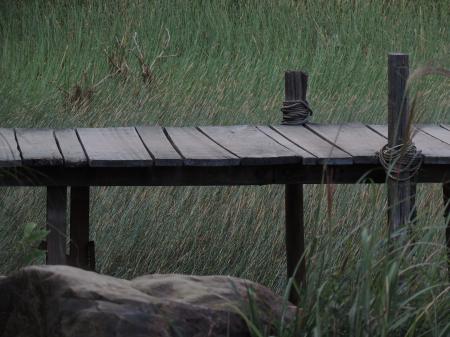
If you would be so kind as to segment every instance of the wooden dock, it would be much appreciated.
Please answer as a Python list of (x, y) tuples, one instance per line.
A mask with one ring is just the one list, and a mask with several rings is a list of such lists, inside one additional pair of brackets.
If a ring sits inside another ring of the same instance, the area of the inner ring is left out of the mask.
[[(398, 66), (394, 62), (404, 62), (405, 55), (392, 54), (389, 59), (393, 63), (389, 89), (389, 126), (357, 123), (337, 124), (320, 124), (308, 122), (301, 125), (256, 125), (180, 127), (145, 126), (131, 127), (101, 128), (47, 129), (0, 128), (0, 186), (47, 186), (47, 227), (50, 231), (45, 245), (48, 264), (70, 264), (95, 270), (95, 256), (93, 242), (89, 240), (89, 187), (94, 186), (181, 186), (285, 184), (287, 271), (299, 284), (305, 284), (306, 266), (304, 252), (303, 184), (322, 184), (388, 183), (389, 190), (389, 228), (394, 229), (407, 223), (413, 210), (416, 183), (442, 183), (446, 218), (448, 218), (450, 210), (450, 123), (415, 125), (411, 129), (412, 140), (420, 155), (421, 164), (411, 177), (401, 180), (386, 174), (386, 167), (381, 166), (378, 152), (386, 145), (395, 146), (406, 142), (396, 136), (394, 125), (400, 125), (400, 131), (404, 133), (407, 123), (400, 121), (405, 105), (405, 80), (395, 71), (406, 68)], [(306, 101), (307, 76), (301, 72), (287, 72), (286, 77), (286, 98), (284, 109), (288, 123), (292, 123), (296, 113), (308, 117), (311, 112)], [(70, 204), (70, 253), (66, 255), (66, 238), (68, 204)], [(450, 245), (450, 225), (447, 229), (447, 244)], [(297, 294), (291, 294), (291, 301), (297, 302)], [(292, 109), (292, 101), (298, 110)], [(66, 199), (70, 188), (70, 200)]]
[[(140, 127), (57, 129), (0, 129), (0, 168), (5, 173), (0, 176), (0, 186), (63, 186), (140, 185), (144, 186), (169, 185), (241, 185), (282, 184), (292, 182), (311, 184), (322, 183), (324, 169), (332, 171), (332, 183), (349, 183), (366, 182), (383, 183), (387, 180), (376, 154), (387, 141), (387, 125), (366, 125), (358, 123), (342, 124), (309, 124), (305, 126), (287, 126), (283, 125), (261, 126), (240, 125), (236, 126), (174, 127), (163, 128), (158, 126)], [(418, 182), (443, 183), (450, 177), (450, 125), (420, 125), (415, 128), (413, 141), (423, 155), (423, 163), (418, 176)], [(139, 175), (120, 174), (129, 170)], [(228, 175), (233, 172), (237, 175)]]
[[(309, 124), (305, 126), (288, 126), (284, 125), (258, 126), (241, 125), (237, 126), (174, 127), (163, 128), (156, 126), (105, 128), (54, 129), (0, 129), (0, 168), (3, 173), (0, 177), (0, 186), (129, 186), (224, 185), (254, 185), (296, 183), (315, 184), (323, 182), (323, 171), (328, 170), (333, 184), (363, 182), (384, 183), (387, 178), (376, 154), (387, 141), (387, 125), (366, 125), (358, 123), (342, 124)], [(442, 183), (450, 179), (450, 125), (422, 125), (415, 127), (413, 142), (423, 155), (423, 163), (418, 175), (418, 182)]]

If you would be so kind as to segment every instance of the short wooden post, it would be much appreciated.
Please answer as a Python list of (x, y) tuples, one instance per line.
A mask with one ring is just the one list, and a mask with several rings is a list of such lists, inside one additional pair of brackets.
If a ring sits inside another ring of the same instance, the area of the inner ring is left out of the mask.
[(444, 213), (444, 217), (446, 224), (446, 240), (447, 252), (448, 274), (450, 280), (450, 182), (448, 182), (443, 184), (443, 194), (444, 208), (445, 206)]
[[(393, 147), (400, 144), (404, 144), (408, 138), (408, 128), (410, 115), (408, 99), (406, 93), (406, 85), (409, 74), (409, 59), (407, 54), (395, 53), (391, 53), (388, 57), (388, 146)], [(400, 241), (404, 242), (407, 237), (407, 229), (406, 225), (410, 223), (411, 219), (414, 214), (415, 188), (415, 183), (411, 180), (401, 181), (410, 173), (406, 172), (398, 176), (399, 180), (389, 178), (387, 183), (388, 187), (388, 215), (389, 233), (390, 238), (394, 232), (400, 231)]]
[[(306, 272), (304, 234), (303, 190), (303, 184), (287, 184), (285, 187), (285, 206), (286, 218), (285, 222), (286, 240), (287, 274), (288, 278), (293, 277), (294, 282), (299, 288), (306, 286)], [(307, 88), (307, 75), (299, 71), (290, 71), (285, 73), (285, 101), (300, 100), (305, 100)], [(290, 292), (289, 299), (293, 304), (299, 304), (299, 295), (296, 289), (293, 287)]]
[(66, 235), (67, 225), (67, 186), (48, 187), (47, 188), (47, 230), (49, 230), (46, 247), (47, 249), (47, 256), (46, 260), (47, 264), (66, 264), (66, 241), (67, 233)]
[(89, 255), (88, 251), (89, 247), (89, 186), (84, 187), (71, 187), (70, 200), (70, 235), (71, 239), (70, 244), (70, 257), (72, 265), (85, 269), (91, 269), (89, 262)]

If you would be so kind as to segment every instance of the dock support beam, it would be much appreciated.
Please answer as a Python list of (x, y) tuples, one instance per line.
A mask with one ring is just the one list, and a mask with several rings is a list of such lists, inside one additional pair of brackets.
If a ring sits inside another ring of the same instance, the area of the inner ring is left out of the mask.
[(450, 182), (447, 182), (443, 184), (443, 190), (444, 212), (444, 216), (446, 227), (446, 237), (447, 257), (448, 277), (450, 281)]
[[(305, 254), (304, 231), (303, 193), (303, 184), (287, 184), (285, 187), (285, 210), (286, 214), (285, 223), (287, 270), (287, 277), (290, 278), (292, 277), (295, 284), (290, 290), (289, 299), (293, 304), (299, 304), (299, 293), (296, 287), (299, 289), (306, 286), (306, 269)], [(306, 100), (307, 82), (307, 74), (297, 71), (290, 71), (285, 73), (285, 101), (300, 100)]]
[[(392, 148), (399, 145), (404, 144), (409, 140), (410, 113), (408, 100), (406, 92), (406, 86), (409, 73), (409, 59), (407, 54), (391, 53), (388, 57), (388, 146)], [(411, 223), (412, 219), (415, 215), (415, 200), (416, 188), (414, 178), (406, 180), (404, 179), (410, 172), (404, 172), (396, 179), (388, 178), (388, 216), (389, 236), (391, 239), (395, 232), (398, 237), (394, 240), (405, 243), (407, 239), (407, 225)], [(395, 166), (396, 162), (391, 165)]]
[(71, 264), (80, 268), (95, 270), (95, 265), (93, 265), (94, 257), (90, 256), (92, 253), (91, 243), (89, 241), (89, 194), (90, 190), (88, 186), (81, 187), (71, 187), (70, 198), (70, 254)]
[(47, 222), (46, 227), (49, 232), (46, 245), (47, 252), (46, 259), (47, 264), (55, 265), (56, 264), (61, 265), (66, 264), (66, 244), (67, 232), (66, 234), (67, 226), (67, 186), (57, 186), (55, 187), (47, 187)]

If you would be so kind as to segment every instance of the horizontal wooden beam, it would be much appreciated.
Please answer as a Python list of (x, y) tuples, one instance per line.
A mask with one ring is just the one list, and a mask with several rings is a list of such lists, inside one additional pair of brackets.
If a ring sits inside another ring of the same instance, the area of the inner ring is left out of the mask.
[[(367, 164), (344, 166), (321, 166), (288, 164), (290, 165), (256, 166), (215, 167), (183, 167), (115, 168), (92, 168), (88, 167), (76, 168), (68, 168), (42, 167), (38, 169), (16, 168), (2, 169), (0, 173), (0, 186), (210, 186), (233, 185), (256, 185), (300, 183), (307, 184), (320, 184), (324, 181), (325, 173), (329, 174), (330, 182), (337, 184), (374, 183), (386, 183), (385, 173), (380, 165)], [(450, 181), (450, 165), (423, 165), (418, 175), (418, 183), (442, 183)]]

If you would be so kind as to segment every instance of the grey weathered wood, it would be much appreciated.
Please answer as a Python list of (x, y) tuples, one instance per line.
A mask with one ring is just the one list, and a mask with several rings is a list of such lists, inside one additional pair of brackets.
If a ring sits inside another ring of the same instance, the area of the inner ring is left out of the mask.
[(196, 128), (186, 127), (168, 127), (166, 129), (167, 133), (170, 138), (172, 143), (183, 157), (185, 166), (234, 166), (240, 164), (240, 159), (235, 155), (231, 153), (214, 142), (198, 130)]
[(383, 137), (387, 140), (388, 134), (388, 129), (387, 125), (373, 124), (368, 124), (367, 127), (371, 129), (375, 132), (382, 136)]
[[(388, 55), (388, 146), (393, 147), (402, 144), (407, 143), (409, 139), (408, 128), (410, 117), (409, 105), (406, 93), (406, 85), (409, 74), (409, 59), (407, 54), (394, 53)], [(399, 239), (401, 243), (406, 240), (405, 225), (411, 224), (411, 215), (413, 215), (415, 198), (415, 184), (412, 180), (400, 181), (389, 178), (387, 183), (388, 187), (388, 218), (389, 230), (391, 237), (394, 232), (401, 230)], [(402, 180), (409, 172), (399, 174)]]
[(72, 186), (70, 190), (70, 259), (72, 265), (85, 269), (89, 269), (89, 258), (88, 254), (89, 234), (89, 186), (77, 187)]
[(450, 131), (450, 124), (440, 124), (442, 127)]
[(442, 126), (436, 125), (419, 125), (418, 128), (422, 130), (424, 132), (448, 144), (450, 144), (450, 130), (448, 130)]
[(355, 164), (367, 164), (378, 163), (378, 158), (376, 154), (385, 143), (386, 142), (385, 138), (381, 136), (361, 123), (335, 124), (315, 124), (309, 123), (306, 127), (319, 135), (351, 155)]
[(178, 166), (183, 165), (183, 159), (180, 155), (174, 148), (165, 134), (163, 128), (156, 126), (152, 126), (148, 127), (137, 127), (136, 129), (144, 144), (153, 157), (156, 166)]
[[(289, 299), (293, 304), (299, 304), (300, 296), (298, 289), (306, 286), (306, 266), (304, 230), (303, 188), (303, 184), (285, 184), (285, 236), (286, 250), (287, 272), (287, 277), (293, 279), (293, 286), (290, 290)], [(300, 71), (285, 72), (285, 101), (298, 100), (306, 100), (308, 75)]]
[(55, 132), (55, 136), (64, 161), (64, 166), (71, 167), (86, 166), (88, 163), (87, 158), (80, 142), (76, 133), (74, 129), (56, 129)]
[(63, 166), (63, 158), (60, 152), (52, 129), (15, 129), (17, 140), (21, 154), (22, 154), (23, 164), (29, 166), (51, 166), (49, 165), (59, 166)]
[(0, 128), (0, 167), (15, 167), (21, 165), (21, 158), (20, 154), (15, 137), (14, 129)]
[(304, 126), (295, 126), (283, 125), (279, 126), (273, 125), (272, 128), (286, 138), (300, 147), (316, 156), (319, 164), (348, 165), (352, 164), (353, 160), (351, 155), (340, 150), (334, 145), (323, 139)]
[[(450, 145), (433, 136), (429, 133), (424, 131), (428, 130), (428, 131), (432, 130), (431, 125), (430, 127), (420, 126), (420, 128), (415, 128), (413, 125), (412, 130), (412, 139), (414, 143), (418, 150), (422, 151), (423, 159), (425, 164), (450, 164)], [(384, 125), (369, 125), (369, 127), (381, 135), (387, 138), (388, 128)]]
[(215, 142), (237, 156), (241, 159), (241, 165), (263, 165), (280, 164), (301, 163), (302, 159), (298, 154), (279, 144), (260, 131), (254, 126), (240, 125), (242, 126), (225, 126), (227, 127), (215, 126), (199, 127), (200, 130)]
[(47, 187), (47, 229), (49, 233), (47, 237), (47, 264), (66, 264), (66, 240), (67, 236), (66, 232), (67, 228), (67, 221), (66, 217), (67, 213), (67, 186), (56, 186), (54, 187)]
[(88, 157), (89, 166), (94, 167), (145, 167), (153, 165), (153, 160), (145, 147), (136, 131), (133, 127), (119, 127), (117, 128), (81, 128), (77, 129), (78, 136)]
[(450, 164), (450, 144), (444, 142), (419, 129), (414, 129), (413, 137), (413, 141), (416, 146), (418, 150), (421, 150), (424, 157), (424, 163), (433, 164)]
[(258, 129), (269, 137), (275, 141), (280, 144), (302, 157), (302, 163), (305, 165), (313, 165), (317, 163), (317, 157), (301, 148), (268, 126), (257, 126)]

